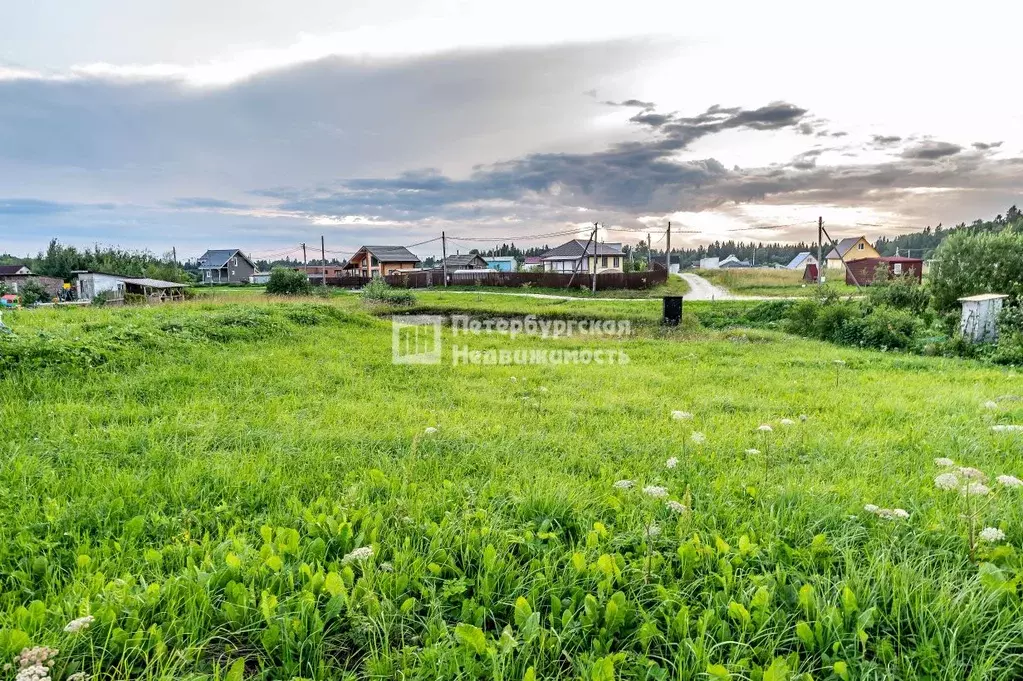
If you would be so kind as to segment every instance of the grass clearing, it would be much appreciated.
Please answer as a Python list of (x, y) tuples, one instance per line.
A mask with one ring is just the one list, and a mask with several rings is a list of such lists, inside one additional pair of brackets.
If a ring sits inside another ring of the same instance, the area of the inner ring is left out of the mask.
[[(317, 303), (287, 301), (201, 302), (155, 308), (34, 310), (5, 315), (20, 344), (0, 346), (9, 361), (23, 342), (32, 348), (0, 376), (0, 649), (9, 658), (28, 645), (58, 647), (52, 678), (213, 679), (729, 679), (1019, 678), (1023, 672), (1019, 545), (1023, 538), (1022, 492), (990, 482), (991, 493), (974, 499), (934, 487), (940, 456), (995, 474), (1023, 475), (1022, 435), (990, 427), (1023, 422), (1023, 379), (1013, 373), (967, 362), (846, 349), (766, 331), (659, 330), (659, 301), (567, 301), (423, 292), (414, 311), (608, 316), (638, 322), (632, 339), (472, 337), (479, 349), (620, 348), (629, 353), (629, 365), (470, 366), (391, 364), (391, 326), (352, 294)], [(965, 512), (1007, 538), (971, 548)], [(755, 308), (686, 304), (687, 320)], [(889, 519), (864, 511), (865, 504), (908, 511), (908, 519)], [(63, 626), (82, 615), (95, 617), (88, 628), (70, 634)]]
[[(769, 268), (699, 270), (694, 273), (736, 294), (755, 296), (770, 296), (791, 297), (815, 295), (817, 286), (803, 281), (803, 271)], [(860, 292), (855, 287), (845, 283), (844, 274), (824, 271), (828, 287), (841, 295), (854, 295)]]

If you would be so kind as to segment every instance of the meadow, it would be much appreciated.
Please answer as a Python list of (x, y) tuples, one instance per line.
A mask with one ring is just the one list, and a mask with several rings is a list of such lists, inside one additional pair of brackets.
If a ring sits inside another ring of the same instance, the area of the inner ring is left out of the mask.
[(0, 676), (41, 678), (84, 679), (667, 679), (1016, 679), (1023, 675), (1019, 544), (1023, 539), (1023, 434), (1004, 427), (1023, 422), (1023, 379), (1011, 371), (964, 361), (842, 348), (762, 329), (718, 328), (752, 314), (750, 304), (688, 304), (683, 329), (660, 328), (658, 301), (568, 301), (432, 292), (420, 294), (415, 313), (630, 319), (632, 336), (549, 338), (497, 335), (443, 338), (483, 350), (612, 349), (627, 352), (629, 364), (521, 366), (452, 365), (449, 346), (440, 365), (393, 365), (389, 312), (346, 294), (326, 301), (267, 301), (251, 295), (153, 308), (24, 310), (3, 317), (17, 336), (0, 336), (0, 652), (11, 663)]
[[(797, 270), (756, 268), (734, 269), (700, 270), (693, 272), (715, 284), (739, 295), (760, 296), (799, 297), (814, 295), (817, 289), (815, 285), (803, 281), (803, 270)], [(860, 292), (856, 287), (845, 283), (844, 274), (831, 271), (824, 271), (828, 287), (841, 295), (854, 295)]]

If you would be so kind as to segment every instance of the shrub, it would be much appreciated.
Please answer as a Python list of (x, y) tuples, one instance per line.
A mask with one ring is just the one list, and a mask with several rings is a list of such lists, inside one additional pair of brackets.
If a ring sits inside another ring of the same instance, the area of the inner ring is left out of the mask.
[(414, 305), (416, 301), (415, 295), (410, 290), (390, 287), (383, 279), (375, 278), (363, 288), (361, 294), (363, 299), (368, 301), (386, 303), (396, 305)]
[(265, 292), (270, 295), (309, 295), (312, 291), (312, 286), (306, 274), (301, 272), (284, 268), (277, 267), (272, 270)]
[(881, 276), (876, 279), (874, 284), (868, 288), (867, 300), (871, 307), (886, 306), (893, 308), (906, 309), (918, 314), (922, 313), (929, 306), (930, 298), (928, 291), (910, 276), (892, 277)]
[(19, 293), (22, 304), (26, 306), (32, 305), (38, 302), (45, 302), (50, 300), (52, 296), (38, 280), (29, 278), (20, 288)]
[(142, 305), (146, 304), (147, 300), (145, 295), (141, 294), (133, 293), (124, 293), (124, 301), (125, 305)]
[(1008, 228), (998, 233), (971, 233), (967, 231), (958, 231), (945, 239), (935, 253), (936, 264), (930, 282), (935, 308), (941, 311), (958, 309), (958, 298), (979, 293), (1002, 293), (1017, 297), (1023, 296), (1023, 233)]

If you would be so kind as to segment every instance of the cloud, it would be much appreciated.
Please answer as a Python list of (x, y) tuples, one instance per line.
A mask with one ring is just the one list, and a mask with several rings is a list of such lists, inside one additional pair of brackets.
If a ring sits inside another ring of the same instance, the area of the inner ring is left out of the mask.
[(631, 107), (635, 108), (652, 109), (656, 105), (652, 102), (644, 101), (636, 99), (628, 99), (620, 102), (604, 101), (603, 103), (610, 106), (621, 107)]
[(871, 139), (873, 144), (877, 148), (887, 148), (895, 146), (902, 141), (902, 137), (894, 135), (873, 135)]
[(1001, 140), (996, 142), (989, 143), (979, 142), (973, 142), (972, 147), (980, 151), (985, 151), (997, 148), (1002, 146), (1003, 142)]
[(207, 197), (180, 197), (167, 202), (167, 205), (174, 208), (189, 209), (243, 209), (251, 207), (246, 204), (242, 204), (220, 199)]
[(34, 199), (0, 199), (0, 215), (10, 215), (26, 216), (49, 215), (66, 212), (73, 210), (75, 205), (64, 203)]
[(935, 160), (958, 154), (963, 148), (959, 145), (938, 141), (926, 141), (912, 147), (905, 149), (902, 153), (902, 157), (907, 159), (930, 160)]

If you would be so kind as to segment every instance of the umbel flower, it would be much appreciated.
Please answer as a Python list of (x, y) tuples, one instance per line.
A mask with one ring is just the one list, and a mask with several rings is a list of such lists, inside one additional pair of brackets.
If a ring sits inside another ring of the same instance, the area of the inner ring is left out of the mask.
[(960, 491), (965, 496), (982, 496), (986, 495), (990, 492), (990, 488), (981, 482), (970, 482), (962, 487)]
[(671, 418), (674, 420), (687, 420), (692, 419), (693, 415), (685, 411), (675, 410), (671, 412)]
[(998, 483), (1006, 487), (1013, 488), (1017, 488), (1023, 486), (1023, 481), (1011, 475), (1000, 475), (995, 479)]
[(976, 480), (982, 480), (986, 479), (986, 475), (979, 469), (972, 467), (959, 467), (958, 470), (959, 474), (966, 478)]
[(86, 629), (93, 623), (95, 618), (92, 615), (88, 615), (72, 620), (65, 626), (64, 631), (68, 633), (76, 633)]
[(790, 426), (795, 424), (796, 423), (792, 419), (784, 418), (779, 421), (780, 425), (786, 426)]
[(642, 489), (643, 493), (654, 498), (664, 498), (668, 496), (668, 491), (665, 487), (659, 486), (647, 486)]
[(980, 531), (978, 536), (981, 541), (992, 543), (996, 543), (1005, 540), (1006, 536), (1002, 530), (992, 527), (987, 527)]
[(952, 459), (944, 457), (934, 458), (934, 463), (939, 466), (944, 467), (951, 467), (955, 465), (955, 463)]
[(432, 427), (428, 427), (424, 430), (424, 434), (429, 435), (430, 435), (434, 434), (438, 432), (438, 428), (434, 427), (430, 426)]
[(677, 467), (679, 460), (677, 457), (672, 457), (667, 460), (665, 464), (666, 468), (673, 469)]
[(347, 564), (355, 562), (360, 562), (371, 558), (374, 554), (373, 548), (370, 546), (356, 548), (342, 558), (342, 564)]
[(953, 473), (947, 473), (941, 474), (935, 477), (934, 482), (936, 487), (941, 490), (950, 490), (958, 488), (961, 480)]
[(685, 513), (688, 510), (686, 506), (680, 502), (673, 500), (669, 500), (664, 503), (668, 509), (674, 513), (679, 514)]
[(704, 433), (695, 431), (691, 435), (691, 440), (696, 444), (701, 444), (706, 441), (706, 437)]
[(629, 489), (633, 487), (635, 483), (633, 480), (623, 479), (625, 480), (619, 480), (612, 484), (615, 489)]
[(757, 428), (758, 431), (766, 433), (771, 432), (773, 432), (773, 427), (766, 423), (761, 425)]
[(744, 451), (748, 455), (758, 455), (761, 453), (759, 449), (753, 448), (749, 448)]

